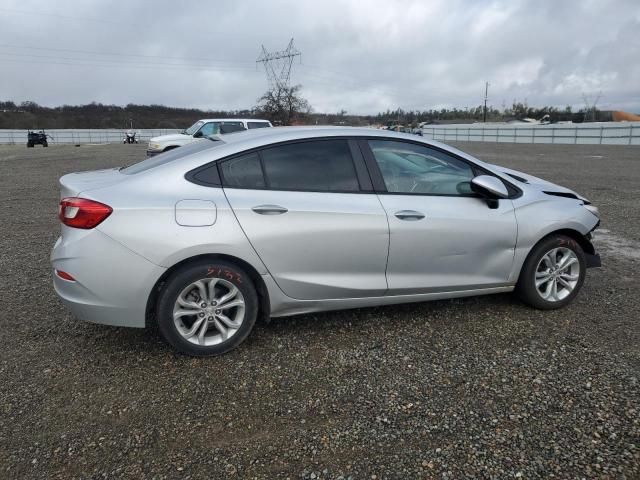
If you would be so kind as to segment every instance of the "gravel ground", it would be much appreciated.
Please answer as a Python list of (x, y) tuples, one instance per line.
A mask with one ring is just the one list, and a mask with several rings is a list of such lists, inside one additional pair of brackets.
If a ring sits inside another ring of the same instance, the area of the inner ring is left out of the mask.
[(605, 267), (590, 271), (583, 291), (571, 306), (555, 313), (532, 310), (506, 295), (299, 316), (261, 324), (238, 350), (219, 358), (195, 359), (174, 354), (158, 338), (142, 330), (107, 327), (76, 321), (62, 306), (52, 291), (48, 256), (59, 230), (55, 216), (58, 195), (57, 178), (64, 173), (127, 164), (144, 155), (144, 146), (63, 146), (28, 150), (23, 146), (0, 147), (0, 272), (0, 478), (378, 478), (640, 478), (640, 305), (637, 276), (640, 259), (640, 147), (485, 144), (464, 143), (458, 146), (483, 159), (530, 172), (575, 189), (601, 207), (604, 228), (596, 240)]

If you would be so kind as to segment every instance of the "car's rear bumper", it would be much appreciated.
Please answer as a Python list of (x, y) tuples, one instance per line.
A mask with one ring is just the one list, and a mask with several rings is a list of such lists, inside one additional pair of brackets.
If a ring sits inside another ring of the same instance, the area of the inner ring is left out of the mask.
[[(56, 243), (51, 254), (51, 262), (54, 269), (53, 282), (55, 290), (63, 302), (77, 318), (94, 323), (141, 328), (145, 326), (146, 304), (154, 284), (166, 269), (154, 264), (97, 230), (80, 230), (63, 227), (67, 231)], [(65, 272), (73, 277), (74, 281), (65, 280), (57, 274), (55, 270)]]

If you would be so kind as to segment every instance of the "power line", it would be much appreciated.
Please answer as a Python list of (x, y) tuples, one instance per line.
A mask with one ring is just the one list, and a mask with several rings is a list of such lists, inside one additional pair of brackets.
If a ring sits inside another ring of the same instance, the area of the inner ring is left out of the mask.
[(601, 99), (602, 95), (602, 90), (595, 97), (595, 98), (591, 103), (592, 96), (584, 93), (582, 95), (585, 105), (585, 110), (584, 121), (597, 121), (597, 102)]
[[(394, 86), (378, 84), (373, 85), (367, 84), (372, 78), (365, 77), (361, 77), (348, 73), (308, 64), (301, 63), (302, 69), (309, 69), (318, 71), (324, 73), (314, 73), (307, 71), (301, 71), (302, 75), (307, 76), (315, 82), (325, 85), (329, 85), (343, 89), (345, 84), (349, 84), (360, 91), (366, 88), (391, 96), (396, 100), (406, 97), (407, 91)], [(419, 110), (427, 107), (424, 105), (430, 103), (426, 101), (400, 107), (402, 108)], [(430, 93), (446, 93), (444, 89), (429, 88)]]
[(95, 18), (85, 17), (77, 17), (47, 12), (43, 12), (37, 9), (31, 11), (27, 11), (14, 9), (0, 8), (0, 10), (6, 13), (23, 15), (27, 15), (31, 17), (38, 15), (55, 17), (68, 20), (78, 21), (78, 20), (98, 23), (124, 25), (140, 27), (145, 25), (141, 23), (130, 23), (118, 21), (113, 21)]
[(39, 47), (5, 44), (0, 44), (0, 47), (7, 48), (12, 48), (34, 50), (40, 50), (62, 52), (78, 53), (96, 55), (124, 57), (149, 58), (154, 58), (174, 60), (195, 60), (219, 63), (240, 64), (253, 65), (255, 62), (245, 61), (234, 62), (204, 57), (174, 57), (162, 55), (132, 54), (117, 52), (105, 52), (86, 50), (67, 49), (61, 48), (43, 47)]
[(59, 65), (86, 67), (131, 68), (145, 70), (168, 70), (183, 71), (187, 70), (206, 71), (231, 71), (242, 72), (243, 74), (254, 73), (254, 70), (237, 69), (233, 69), (221, 67), (213, 67), (190, 65), (180, 65), (166, 66), (151, 64), (113, 63), (95, 63), (87, 62), (83, 63), (67, 61), (65, 62), (55, 61), (55, 59), (50, 60), (38, 59), (34, 60), (16, 59), (8, 59), (0, 57), (0, 63), (38, 64)]
[(487, 109), (487, 104), (489, 81), (485, 82), (485, 94), (484, 99), (483, 118), (483, 123), (486, 123)]
[(113, 66), (127, 65), (136, 66), (166, 66), (182, 68), (202, 68), (214, 70), (229, 71), (235, 70), (248, 71), (253, 69), (246, 67), (240, 67), (224, 66), (200, 64), (169, 63), (163, 62), (130, 62), (110, 60), (70, 57), (29, 54), (21, 54), (4, 52), (0, 52), (0, 55), (19, 57), (25, 57), (41, 59), (50, 59), (54, 61), (65, 60), (65, 61), (82, 62), (82, 64), (105, 64)]

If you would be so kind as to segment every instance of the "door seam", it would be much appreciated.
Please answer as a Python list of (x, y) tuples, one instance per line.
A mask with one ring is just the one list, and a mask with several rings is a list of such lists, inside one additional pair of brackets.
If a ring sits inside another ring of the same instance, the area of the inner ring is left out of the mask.
[(387, 273), (388, 271), (390, 253), (391, 235), (391, 231), (388, 213), (381, 200), (379, 194), (376, 193), (375, 195), (384, 213), (387, 226), (388, 239), (387, 246), (387, 256), (385, 264), (385, 283), (387, 288), (382, 296), (386, 296), (389, 292), (389, 282)]
[(226, 191), (224, 187), (222, 187), (223, 194), (232, 213), (239, 227), (245, 236), (249, 244), (254, 251), (256, 255), (262, 263), (266, 271), (272, 279), (283, 295), (287, 296), (282, 288), (278, 283), (274, 276), (271, 272), (266, 262), (262, 258), (257, 250), (251, 241), (244, 228), (238, 218), (233, 207), (226, 194)]

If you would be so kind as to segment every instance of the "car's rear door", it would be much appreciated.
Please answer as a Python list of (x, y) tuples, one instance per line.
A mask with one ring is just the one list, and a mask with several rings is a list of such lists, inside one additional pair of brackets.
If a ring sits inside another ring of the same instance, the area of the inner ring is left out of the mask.
[(512, 201), (508, 199), (500, 200), (495, 208), (490, 208), (485, 200), (472, 193), (469, 182), (476, 175), (475, 166), (446, 152), (418, 143), (393, 139), (369, 139), (360, 143), (379, 193), (379, 197), (387, 213), (390, 229), (390, 244), (387, 270), (388, 294), (393, 295), (488, 288), (506, 284), (512, 267), (517, 234), (517, 227)]
[(251, 243), (276, 282), (286, 295), (298, 299), (323, 299), (383, 296), (387, 288), (385, 273), (389, 241), (389, 232), (386, 214), (374, 192), (361, 153), (354, 141), (343, 138), (328, 138), (284, 143), (243, 154), (220, 162), (219, 168), (226, 196), (239, 222)]

